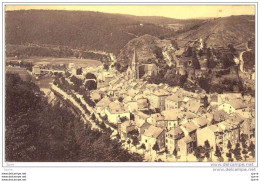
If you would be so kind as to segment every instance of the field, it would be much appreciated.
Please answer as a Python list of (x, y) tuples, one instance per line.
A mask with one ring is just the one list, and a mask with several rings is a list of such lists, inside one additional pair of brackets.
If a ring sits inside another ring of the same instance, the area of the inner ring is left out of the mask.
[[(97, 60), (85, 59), (78, 59), (73, 57), (69, 58), (62, 58), (44, 57), (32, 57), (30, 58), (24, 59), (24, 61), (30, 61), (34, 64), (40, 64), (49, 63), (55, 65), (63, 64), (68, 65), (70, 63), (74, 63), (79, 67), (96, 67), (102, 64), (101, 62)], [(12, 57), (6, 57), (6, 61), (17, 60), (19, 59)]]

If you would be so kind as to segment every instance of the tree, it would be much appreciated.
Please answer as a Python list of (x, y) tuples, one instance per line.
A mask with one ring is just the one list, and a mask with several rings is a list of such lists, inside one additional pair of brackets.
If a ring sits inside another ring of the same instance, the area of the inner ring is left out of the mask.
[(255, 146), (253, 142), (251, 142), (248, 148), (248, 151), (250, 151), (252, 157), (255, 157)]
[(238, 144), (237, 142), (236, 147), (233, 152), (234, 155), (236, 160), (238, 161), (242, 159), (241, 154), (241, 150), (239, 142)]
[(201, 146), (200, 146), (196, 147), (196, 149), (194, 151), (194, 156), (197, 156), (195, 157), (199, 160), (197, 161), (202, 161), (203, 160), (205, 156), (204, 157), (205, 149)]
[(139, 136), (139, 131), (136, 129), (133, 130), (128, 132), (127, 135), (129, 137)]
[(179, 82), (180, 87), (183, 87), (185, 83), (187, 80), (187, 75), (182, 75), (181, 77), (180, 75)]
[(138, 136), (133, 136), (132, 139), (133, 140), (132, 143), (135, 147), (140, 143), (138, 138), (136, 137)]
[(120, 96), (118, 99), (119, 102), (122, 102), (123, 100), (122, 96), (121, 98)]
[(211, 87), (209, 77), (205, 78), (201, 77), (202, 78), (199, 78), (198, 82), (199, 86), (203, 89), (208, 93), (209, 93), (210, 89), (210, 85)]
[(85, 77), (87, 79), (93, 79), (97, 80), (96, 76), (92, 73), (87, 73)]
[(116, 137), (119, 141), (121, 137), (119, 133), (117, 133), (116, 136)]
[(206, 158), (209, 160), (211, 151), (210, 145), (208, 140), (207, 139), (204, 143), (205, 153)]
[(131, 140), (129, 138), (127, 141), (128, 146), (129, 144), (129, 150), (130, 148)]
[(96, 117), (94, 113), (92, 113), (91, 118), (92, 120), (96, 120)]
[(104, 69), (108, 71), (109, 67), (110, 66), (106, 63), (104, 63), (103, 66)]
[(216, 147), (215, 154), (214, 155), (220, 159), (220, 158), (222, 155), (219, 147), (218, 146), (217, 144)]
[(229, 159), (227, 160), (232, 162), (233, 160), (231, 151), (230, 150), (227, 154), (226, 152), (226, 157)]
[(246, 148), (245, 147), (242, 151), (242, 154), (244, 154), (245, 162), (246, 160), (248, 156), (247, 157), (248, 152)]
[(70, 80), (70, 81), (74, 83), (74, 85), (77, 85), (75, 86), (80, 87), (82, 85), (82, 81), (83, 80), (79, 79), (73, 75)]
[(85, 84), (86, 89), (91, 90), (96, 90), (97, 88), (97, 82), (94, 80), (87, 80)]
[(5, 134), (6, 152), (5, 156), (7, 161), (21, 161), (26, 162), (30, 161), (39, 162), (64, 162), (66, 161), (75, 162), (79, 161), (98, 162), (102, 161), (107, 162), (112, 161), (119, 162), (128, 162), (143, 161), (142, 155), (134, 154), (130, 154), (127, 150), (123, 149), (117, 140), (112, 140), (107, 132), (100, 132), (92, 129), (90, 124), (85, 125), (78, 115), (69, 110), (67, 107), (63, 106), (58, 102), (53, 105), (48, 103), (48, 101), (41, 95), (38, 87), (31, 82), (25, 82), (20, 79), (19, 76), (13, 75), (9, 76), (7, 73), (6, 78), (6, 130)]
[[(145, 144), (143, 143), (140, 148), (144, 150), (147, 149), (146, 148)], [(143, 155), (144, 153), (144, 152), (143, 150)]]
[(229, 139), (228, 141), (227, 147), (230, 151), (232, 147), (232, 145)]
[(177, 157), (178, 153), (176, 147), (173, 151), (173, 156), (174, 154), (176, 160), (177, 162)]
[(158, 143), (156, 142), (152, 148), (155, 152), (156, 150), (156, 154), (160, 149)]
[(248, 152), (247, 148), (249, 147), (246, 145), (246, 142), (243, 142), (242, 145), (243, 148), (242, 153), (244, 156), (246, 162), (246, 160), (248, 156), (247, 157)]
[(243, 143), (245, 143), (248, 138), (249, 137), (245, 134), (241, 134), (240, 142)]

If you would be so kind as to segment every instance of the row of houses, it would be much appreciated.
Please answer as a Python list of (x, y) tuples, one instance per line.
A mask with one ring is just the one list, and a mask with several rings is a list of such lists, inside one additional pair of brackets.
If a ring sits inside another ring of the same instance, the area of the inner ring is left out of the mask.
[(165, 84), (153, 84), (140, 80), (130, 80), (121, 75), (120, 75), (104, 84), (99, 85), (98, 91), (94, 91), (101, 96), (96, 105), (96, 111), (103, 116), (107, 116), (107, 120), (111, 123), (116, 124), (122, 140), (126, 139), (129, 132), (137, 130), (139, 134), (138, 138), (142, 144), (146, 144), (146, 149), (151, 149), (156, 142), (163, 151), (166, 147), (170, 152), (175, 149), (181, 153), (186, 154), (192, 153), (195, 147), (199, 145), (204, 145), (206, 139), (214, 150), (217, 144), (222, 150), (226, 148), (229, 139), (233, 145), (238, 142), (241, 134), (245, 134), (250, 137), (254, 136), (254, 98), (249, 96), (243, 96), (237, 93), (217, 94), (205, 94), (205, 92), (195, 93), (186, 91), (179, 87), (170, 87)]

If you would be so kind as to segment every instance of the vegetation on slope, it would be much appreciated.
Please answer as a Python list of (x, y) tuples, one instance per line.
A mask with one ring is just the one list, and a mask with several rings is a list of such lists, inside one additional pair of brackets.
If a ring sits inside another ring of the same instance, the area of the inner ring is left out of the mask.
[[(135, 33), (139, 36), (147, 33), (158, 36), (162, 34), (173, 32), (171, 30), (155, 25), (145, 25), (141, 28), (139, 28), (140, 22), (136, 20), (131, 16), (95, 12), (79, 11), (65, 11), (43, 10), (29, 10), (25, 11), (10, 11), (6, 12), (6, 44), (22, 44), (29, 43), (42, 44), (63, 45), (80, 48), (81, 47), (94, 50), (103, 50), (109, 52), (117, 53), (129, 40), (136, 37)], [(128, 28), (131, 28), (130, 32), (128, 32)]]
[(93, 161), (97, 162), (102, 161), (142, 161), (142, 157), (137, 154), (130, 154), (125, 150), (123, 150), (118, 142), (114, 140), (111, 140), (108, 133), (102, 133), (90, 129), (89, 125), (84, 125), (82, 121), (68, 110), (65, 105), (61, 106), (59, 103), (52, 105), (48, 104), (46, 99), (42, 95), (38, 87), (31, 82), (22, 81), (20, 77), (16, 74), (12, 74), (6, 73), (6, 104), (5, 151), (6, 161), (13, 161), (18, 162), (22, 161), (26, 162), (39, 161), (57, 162), (72, 161)]

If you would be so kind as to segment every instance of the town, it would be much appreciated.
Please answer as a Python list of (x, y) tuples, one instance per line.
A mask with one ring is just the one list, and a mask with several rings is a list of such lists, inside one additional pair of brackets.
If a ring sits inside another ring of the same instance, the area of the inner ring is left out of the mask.
[(143, 156), (144, 161), (186, 161), (190, 162), (195, 161), (254, 161), (254, 156), (255, 144), (254, 140), (255, 134), (255, 98), (249, 95), (243, 95), (237, 92), (229, 92), (221, 94), (213, 93), (207, 93), (204, 91), (190, 92), (178, 86), (172, 87), (164, 83), (156, 84), (150, 83), (144, 79), (158, 73), (158, 68), (154, 63), (139, 65), (137, 53), (134, 48), (130, 65), (126, 71), (122, 73), (116, 70), (112, 63), (117, 60), (111, 53), (110, 57), (112, 62), (108, 68), (103, 65), (95, 67), (80, 67), (74, 63), (69, 63), (67, 67), (63, 64), (58, 67), (52, 69), (46, 65), (34, 65), (30, 73), (38, 79), (43, 75), (47, 73), (52, 73), (55, 79), (51, 85), (51, 92), (69, 102), (81, 117), (85, 124), (90, 124), (92, 129), (97, 130), (101, 132), (108, 131), (111, 138), (122, 143), (123, 148), (127, 150), (131, 153), (137, 153)]

